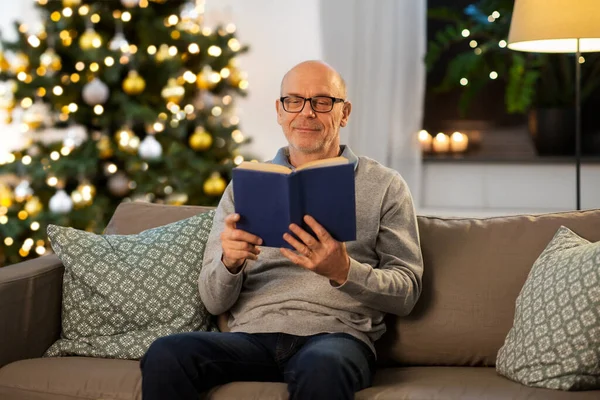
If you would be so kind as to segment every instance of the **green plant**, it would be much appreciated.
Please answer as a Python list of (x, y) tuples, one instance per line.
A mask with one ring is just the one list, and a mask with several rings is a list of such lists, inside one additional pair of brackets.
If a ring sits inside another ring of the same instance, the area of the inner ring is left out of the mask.
[[(574, 54), (549, 54), (516, 52), (506, 48), (514, 0), (481, 0), (464, 8), (462, 13), (447, 7), (431, 8), (428, 13), (428, 19), (448, 22), (429, 42), (426, 63), (429, 73), (439, 62), (442, 54), (459, 45), (460, 52), (450, 60), (446, 67), (442, 81), (435, 89), (436, 92), (445, 92), (458, 87), (463, 87), (458, 107), (462, 116), (466, 115), (472, 101), (496, 78), (505, 84), (505, 105), (508, 113), (523, 113), (532, 107), (564, 107), (573, 103), (575, 85)], [(585, 62), (582, 66), (582, 102), (600, 86), (600, 58), (597, 54), (584, 54)]]

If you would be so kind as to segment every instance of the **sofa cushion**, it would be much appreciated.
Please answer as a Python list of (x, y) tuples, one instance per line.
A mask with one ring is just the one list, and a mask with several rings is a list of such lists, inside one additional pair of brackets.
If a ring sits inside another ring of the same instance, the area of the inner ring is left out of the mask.
[(424, 264), (423, 292), (414, 309), (408, 317), (400, 318), (390, 315), (386, 317), (388, 331), (376, 344), (381, 363), (385, 365), (495, 365), (496, 356), (513, 323), (515, 301), (533, 264), (562, 224), (593, 242), (600, 240), (600, 209), (537, 215), (527, 215), (479, 219), (475, 218), (446, 218), (419, 216), (418, 220)]
[[(141, 375), (138, 362), (126, 360), (103, 359), (79, 357), (34, 359), (19, 361), (0, 369), (0, 398), (15, 400), (115, 399), (120, 400), (141, 400)], [(382, 369), (376, 373), (373, 387), (357, 392), (357, 400), (376, 399), (497, 399), (558, 400), (562, 399), (585, 400), (597, 399), (600, 392), (566, 392), (528, 387), (511, 381), (497, 374), (493, 368), (449, 367), (410, 367)], [(203, 398), (213, 400), (284, 400), (288, 398), (286, 383), (235, 382), (214, 388)]]
[(600, 389), (600, 242), (592, 243), (562, 226), (536, 261), (517, 299), (514, 323), (498, 355), (497, 368), (498, 372), (515, 381), (532, 386), (566, 390), (581, 390)]
[(65, 266), (63, 283), (62, 328), (61, 338), (46, 351), (46, 356), (75, 355), (97, 357), (139, 359), (156, 338), (174, 333), (197, 330), (216, 330), (213, 319), (202, 304), (197, 287), (197, 280), (202, 264), (204, 249), (212, 224), (214, 210), (133, 235), (99, 235), (79, 230), (52, 225), (48, 226), (48, 235), (54, 250)]
[(40, 358), (18, 361), (10, 364), (0, 369), (0, 399), (26, 400), (104, 399), (127, 400), (141, 400), (141, 375), (138, 361), (79, 357), (62, 357), (60, 358)]
[(104, 234), (135, 234), (148, 229), (161, 226), (187, 218), (214, 209), (214, 207), (196, 206), (179, 206), (139, 202), (122, 202), (116, 209), (105, 229)]

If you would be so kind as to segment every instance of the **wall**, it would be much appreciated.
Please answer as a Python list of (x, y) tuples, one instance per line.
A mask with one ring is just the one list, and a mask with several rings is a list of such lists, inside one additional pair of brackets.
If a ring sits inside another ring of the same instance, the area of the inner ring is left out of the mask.
[(250, 45), (250, 52), (240, 57), (240, 67), (248, 73), (249, 87), (249, 96), (238, 100), (238, 112), (241, 123), (241, 130), (254, 141), (246, 148), (260, 159), (265, 160), (273, 157), (278, 148), (286, 145), (285, 137), (276, 121), (275, 101), (279, 96), (280, 81), (284, 74), (295, 64), (306, 59), (322, 59), (322, 48), (320, 39), (319, 0), (294, 1), (290, 0), (206, 0), (206, 24), (216, 23), (219, 19), (236, 23), (239, 42)]

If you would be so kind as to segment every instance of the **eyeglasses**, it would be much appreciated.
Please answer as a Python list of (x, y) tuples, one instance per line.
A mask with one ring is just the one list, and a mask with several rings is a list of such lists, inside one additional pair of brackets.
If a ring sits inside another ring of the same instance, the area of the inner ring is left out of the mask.
[(335, 103), (341, 102), (345, 102), (345, 99), (328, 96), (318, 96), (307, 98), (296, 96), (285, 96), (283, 97), (279, 97), (285, 111), (292, 113), (301, 113), (307, 101), (309, 102), (313, 111), (320, 113), (326, 113), (331, 111)]

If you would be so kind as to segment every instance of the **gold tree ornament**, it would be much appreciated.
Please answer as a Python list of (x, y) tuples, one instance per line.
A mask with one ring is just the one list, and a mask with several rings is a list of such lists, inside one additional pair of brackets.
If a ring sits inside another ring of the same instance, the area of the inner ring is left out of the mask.
[(0, 50), (0, 72), (4, 72), (9, 70), (10, 68), (10, 66), (5, 56), (3, 51)]
[(81, 0), (63, 0), (62, 3), (63, 7), (67, 8), (73, 8), (78, 6), (81, 4)]
[(201, 126), (200, 126), (195, 129), (194, 133), (190, 136), (189, 140), (189, 144), (192, 149), (196, 151), (204, 151), (208, 150), (211, 146), (213, 142), (212, 136)]
[(102, 43), (102, 39), (100, 35), (92, 28), (87, 28), (85, 32), (80, 36), (79, 44), (80, 48), (84, 50), (88, 50), (101, 47)]
[(145, 80), (140, 76), (136, 70), (130, 70), (127, 77), (123, 80), (122, 86), (123, 90), (129, 95), (136, 95), (141, 93), (144, 91), (146, 84)]
[(219, 196), (223, 193), (225, 189), (227, 184), (225, 180), (221, 176), (218, 172), (214, 172), (203, 184), (203, 189), (204, 193), (210, 196)]
[(42, 211), (43, 207), (43, 206), (40, 200), (37, 196), (33, 196), (25, 203), (24, 207), (25, 211), (32, 217), (34, 217)]
[(48, 48), (40, 57), (40, 65), (44, 67), (51, 72), (55, 72), (61, 70), (62, 66), (61, 58), (55, 51), (53, 48)]
[(11, 207), (11, 206), (13, 202), (13, 193), (7, 185), (0, 183), (0, 207)]
[(161, 96), (168, 102), (179, 103), (185, 95), (185, 91), (184, 87), (178, 84), (176, 78), (169, 78), (167, 85), (163, 88), (161, 92)]
[(111, 143), (111, 139), (108, 136), (104, 135), (100, 137), (100, 139), (96, 142), (96, 146), (99, 153), (99, 157), (102, 159), (106, 159), (112, 156), (113, 155), (113, 151)]

